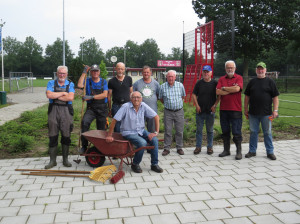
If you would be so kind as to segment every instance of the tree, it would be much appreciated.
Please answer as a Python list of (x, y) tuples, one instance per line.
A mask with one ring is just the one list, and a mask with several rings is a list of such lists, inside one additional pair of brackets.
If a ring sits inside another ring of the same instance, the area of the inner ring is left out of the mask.
[[(222, 22), (223, 26), (231, 26), (227, 18), (231, 10), (234, 10), (235, 20), (235, 47), (234, 45), (235, 55), (243, 58), (244, 64), (243, 75), (247, 77), (248, 75), (248, 70), (249, 60), (257, 58), (264, 51), (273, 48), (277, 48), (285, 46), (287, 40), (292, 32), (299, 29), (299, 0), (286, 1), (270, 0), (261, 1), (257, 0), (231, 1), (223, 0), (196, 0), (194, 4), (194, 9), (200, 18), (206, 17), (207, 21), (216, 20), (214, 21)], [(229, 29), (226, 29), (221, 32), (215, 32), (215, 42), (220, 43), (224, 40), (228, 42)], [(216, 51), (223, 52), (228, 51), (229, 45), (227, 48), (223, 46), (224, 48), (216, 46)]]
[(115, 63), (122, 62), (123, 62), (124, 59), (123, 54), (124, 51), (123, 51), (122, 47), (118, 47), (116, 46), (112, 48), (108, 50), (107, 49), (106, 55), (106, 59), (107, 65), (108, 65), (112, 67), (113, 65), (113, 64), (110, 59), (112, 56), (116, 56), (117, 58), (117, 62)]
[(106, 65), (102, 59), (99, 68), (100, 66), (101, 76), (103, 79), (107, 79), (107, 76), (108, 72), (106, 68)]
[(26, 39), (20, 49), (20, 55), (22, 55), (22, 59), (21, 63), (23, 68), (27, 70), (28, 69), (30, 73), (31, 72), (33, 71), (33, 68), (36, 69), (42, 65), (43, 57), (42, 58), (43, 49), (37, 42), (33, 37), (29, 36), (30, 37), (26, 37)]
[(126, 67), (130, 67), (134, 68), (139, 67), (143, 67), (140, 64), (140, 60), (141, 54), (140, 47), (136, 42), (129, 40), (128, 39), (124, 47), (126, 48)]
[(141, 44), (140, 48), (141, 54), (141, 58), (139, 66), (142, 67), (143, 65), (147, 65), (151, 67), (156, 67), (157, 63), (157, 60), (161, 59), (162, 55), (155, 40), (153, 39), (147, 39)]
[(5, 68), (6, 72), (13, 71), (11, 72), (17, 71), (20, 67), (20, 53), (21, 45), (22, 43), (15, 38), (9, 36), (3, 39), (4, 51), (5, 55), (4, 56), (4, 60)]
[[(51, 74), (56, 71), (56, 70), (58, 66), (63, 64), (63, 41), (59, 38), (57, 38), (55, 42), (51, 45), (47, 45), (45, 52), (45, 67), (46, 71), (44, 72)], [(73, 54), (69, 46), (68, 41), (65, 41), (65, 62), (68, 67), (71, 63), (73, 58)]]
[(93, 38), (86, 40), (81, 44), (80, 45), (80, 49), (78, 53), (80, 56), (83, 49), (83, 61), (86, 65), (99, 64), (100, 64), (101, 60), (105, 60), (105, 57), (103, 52), (98, 43), (97, 43), (95, 38), (93, 36)]
[(82, 73), (84, 67), (82, 62), (81, 57), (76, 57), (78, 58), (72, 59), (72, 60), (68, 67), (68, 78), (77, 86), (78, 81)]

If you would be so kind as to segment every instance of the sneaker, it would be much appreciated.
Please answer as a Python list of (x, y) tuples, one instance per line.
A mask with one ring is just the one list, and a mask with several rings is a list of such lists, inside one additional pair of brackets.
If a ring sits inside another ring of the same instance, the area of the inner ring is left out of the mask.
[(163, 171), (163, 169), (158, 166), (160, 165), (151, 165), (151, 170), (158, 173), (162, 173)]
[(196, 147), (194, 151), (194, 153), (195, 155), (200, 153), (201, 151), (201, 147)]
[(170, 152), (170, 151), (165, 149), (162, 153), (162, 156), (165, 156), (169, 154)]
[(207, 154), (209, 155), (213, 154), (213, 149), (211, 148), (207, 148)]
[(276, 160), (276, 156), (273, 154), (267, 154), (267, 157), (272, 160)]
[(256, 153), (248, 152), (245, 156), (245, 158), (250, 158), (256, 156)]
[(184, 151), (182, 149), (178, 149), (177, 152), (179, 155), (184, 155)]
[(132, 164), (131, 167), (132, 171), (136, 173), (142, 173), (142, 170), (139, 165)]
[(84, 154), (86, 150), (86, 149), (87, 148), (83, 147), (78, 150), (79, 154)]

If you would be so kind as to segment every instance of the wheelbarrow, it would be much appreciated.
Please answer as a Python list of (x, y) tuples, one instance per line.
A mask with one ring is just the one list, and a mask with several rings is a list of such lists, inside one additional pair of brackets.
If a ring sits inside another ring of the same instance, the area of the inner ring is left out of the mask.
[(117, 171), (122, 171), (124, 162), (127, 165), (132, 165), (132, 159), (135, 153), (141, 150), (148, 149), (154, 149), (154, 146), (146, 146), (135, 149), (133, 145), (129, 141), (124, 139), (120, 133), (113, 133), (114, 141), (110, 143), (106, 142), (106, 137), (108, 132), (101, 130), (91, 130), (83, 133), (82, 134), (89, 142), (93, 144), (93, 146), (87, 149), (85, 154), (82, 154), (82, 156), (85, 156), (87, 163), (92, 167), (98, 167), (103, 165), (105, 161), (105, 156), (109, 159), (111, 164), (113, 165), (112, 158), (120, 159), (120, 164)]

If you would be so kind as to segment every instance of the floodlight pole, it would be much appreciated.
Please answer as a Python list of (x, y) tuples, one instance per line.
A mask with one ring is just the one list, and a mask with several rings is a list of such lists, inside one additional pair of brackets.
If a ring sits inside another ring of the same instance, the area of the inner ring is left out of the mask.
[(3, 46), (2, 29), (5, 23), (4, 21), (2, 24), (2, 20), (1, 18), (0, 28), (1, 44), (2, 60), (2, 91), (4, 91), (4, 59), (3, 54), (4, 50)]
[(81, 46), (82, 60), (83, 62), (83, 39), (86, 37), (80, 37), (82, 40)]
[(63, 1), (63, 64), (65, 67), (65, 29), (64, 14), (64, 0)]

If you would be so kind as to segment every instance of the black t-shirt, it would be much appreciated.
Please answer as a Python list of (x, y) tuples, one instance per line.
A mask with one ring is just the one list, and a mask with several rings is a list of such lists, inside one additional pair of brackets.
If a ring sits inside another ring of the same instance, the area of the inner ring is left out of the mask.
[(249, 102), (249, 114), (256, 115), (271, 115), (272, 113), (272, 98), (273, 98), (279, 95), (279, 93), (275, 83), (272, 79), (266, 77), (262, 79), (256, 78), (251, 79), (248, 84), (245, 90), (244, 94), (250, 97)]
[(108, 85), (108, 89), (112, 89), (112, 99), (113, 103), (118, 104), (123, 104), (130, 101), (130, 87), (132, 87), (132, 78), (129, 76), (125, 76), (122, 82), (120, 81), (115, 77), (109, 80)]
[(193, 92), (197, 97), (197, 100), (199, 105), (201, 109), (201, 113), (206, 112), (204, 113), (208, 113), (211, 112), (211, 108), (215, 102), (216, 100), (216, 91), (217, 81), (212, 79), (210, 82), (206, 82), (202, 79), (198, 81), (197, 82), (194, 87)]

